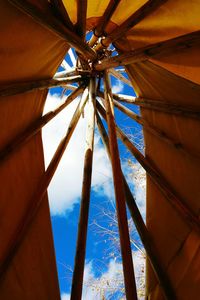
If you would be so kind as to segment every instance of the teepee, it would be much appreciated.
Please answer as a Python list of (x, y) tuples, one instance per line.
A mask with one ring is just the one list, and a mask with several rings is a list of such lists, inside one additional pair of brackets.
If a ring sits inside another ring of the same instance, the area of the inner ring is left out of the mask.
[[(87, 102), (88, 116), (81, 209), (71, 296), (73, 300), (81, 299), (89, 207), (95, 122), (98, 128), (112, 165), (126, 296), (128, 300), (137, 299), (126, 212), (127, 205), (147, 253), (146, 300), (181, 300), (198, 299), (200, 291), (200, 223), (199, 218), (200, 198), (200, 61), (199, 57), (200, 45), (200, 1), (175, 0), (11, 0), (2, 0), (0, 4), (0, 64), (1, 68), (0, 75), (0, 180), (1, 184), (0, 197), (0, 299), (7, 300), (60, 299), (54, 253), (47, 193), (47, 189)], [(143, 220), (121, 169), (117, 140), (119, 138), (147, 172), (147, 209), (146, 224)], [(77, 97), (81, 98), (67, 131), (49, 165), (45, 171), (41, 129)], [(144, 156), (116, 124), (114, 113), (114, 106), (143, 126), (145, 146)], [(48, 89), (58, 86), (69, 87), (72, 83), (72, 94), (56, 109), (42, 116)], [(109, 78), (110, 74), (122, 81), (132, 85), (136, 93), (136, 97), (113, 94)], [(71, 46), (78, 54), (74, 69), (68, 69), (65, 61), (65, 71), (55, 73)], [(127, 107), (126, 103), (140, 108), (140, 116)], [(121, 73), (120, 66), (124, 67), (129, 79)], [(93, 32), (92, 37), (86, 42), (87, 32)], [(78, 87), (74, 89), (73, 83), (78, 83)], [(104, 126), (106, 120), (108, 133)], [(103, 83), (103, 92), (99, 87)]]

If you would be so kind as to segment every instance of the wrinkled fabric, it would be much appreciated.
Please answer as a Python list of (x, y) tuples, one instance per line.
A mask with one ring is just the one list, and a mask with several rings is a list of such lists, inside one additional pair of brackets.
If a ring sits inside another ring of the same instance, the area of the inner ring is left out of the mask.
[[(175, 210), (147, 175), (147, 210), (146, 223), (155, 245), (160, 260), (170, 279), (178, 300), (198, 299), (200, 284), (200, 242), (199, 235)], [(0, 60), (1, 69), (0, 78), (0, 84), (44, 78), (50, 78), (54, 74), (66, 51), (67, 46), (65, 42), (5, 1), (0, 3), (0, 27), (1, 31)], [(47, 197), (47, 195), (25, 238), (5, 275), (0, 287), (0, 299), (59, 299), (59, 296)], [(170, 53), (157, 55), (147, 61), (128, 65), (126, 68), (137, 96), (180, 105), (200, 110), (200, 104), (199, 45), (195, 45), (181, 51), (174, 49)], [(9, 241), (13, 238), (13, 233), (31, 198), (44, 171), (44, 163), (41, 134), (39, 133), (0, 166), (0, 179), (3, 187), (0, 191), (0, 211), (1, 215), (0, 232), (3, 242), (1, 246), (0, 258), (6, 253)], [(198, 0), (189, 1), (185, 0), (168, 0), (127, 32), (117, 42), (117, 47), (121, 53), (190, 33), (200, 29), (200, 20), (199, 16), (200, 4)], [(153, 135), (144, 129), (145, 153), (146, 157), (152, 162), (195, 214), (198, 216), (200, 192), (199, 188), (200, 180), (199, 174), (200, 162), (198, 157), (186, 154)], [(0, 102), (1, 115), (0, 124), (1, 130), (0, 141), (1, 147), (18, 132), (39, 116), (41, 116), (47, 92), (42, 90), (20, 95), (2, 98)], [(199, 119), (156, 111), (152, 109), (142, 108), (141, 113), (143, 117), (164, 132), (170, 137), (177, 140), (194, 153), (200, 153), (200, 145), (199, 141), (200, 131)], [(108, 33), (121, 24), (148, 0), (122, 0), (118, 6), (106, 28)], [(87, 30), (94, 30), (105, 10), (109, 2), (108, 0), (88, 0), (87, 17)], [(164, 299), (162, 291), (151, 267), (147, 262), (147, 282), (146, 293), (149, 300), (160, 300)], [(71, 20), (75, 24), (77, 20), (77, 0), (70, 1), (62, 0)], [(44, 11), (47, 9), (48, 1), (31, 0)]]

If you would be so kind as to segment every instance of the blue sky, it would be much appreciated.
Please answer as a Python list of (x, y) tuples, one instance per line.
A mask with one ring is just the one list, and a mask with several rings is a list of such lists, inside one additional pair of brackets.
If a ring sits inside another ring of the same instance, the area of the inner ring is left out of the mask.
[[(85, 133), (87, 114), (87, 105), (85, 111), (85, 116), (81, 118), (66, 150), (61, 162), (48, 190), (50, 204), (52, 224), (60, 289), (63, 300), (68, 300), (69, 298), (75, 250), (77, 234), (77, 227), (79, 214), (83, 167)], [(106, 276), (112, 281), (118, 276), (121, 267), (120, 260), (120, 256), (112, 255), (113, 250), (113, 246), (109, 239), (109, 235), (102, 235), (98, 227), (93, 224), (97, 221), (100, 226), (108, 228), (110, 224), (104, 214), (105, 221), (102, 221), (102, 209), (106, 209), (113, 214), (114, 210), (114, 197), (111, 168), (103, 145), (96, 128), (95, 133), (95, 146), (93, 164), (93, 170), (91, 200), (86, 255), (85, 280), (94, 281), (98, 278), (103, 281)], [(60, 141), (66, 132), (69, 122), (76, 107), (78, 100), (75, 100), (43, 129), (43, 140), (46, 166), (47, 166), (57, 147)], [(116, 109), (115, 114), (118, 125), (125, 130), (127, 134), (135, 134), (136, 143), (141, 136), (141, 128), (132, 120)], [(52, 89), (48, 96), (44, 113), (56, 107), (60, 104), (61, 89)], [(111, 76), (111, 81), (114, 93), (120, 93), (133, 95), (133, 89)], [(125, 174), (130, 175), (132, 170), (127, 162), (131, 157), (120, 141), (119, 147), (122, 160), (122, 164)], [(144, 214), (144, 188), (139, 185), (132, 188), (136, 195), (143, 214)], [(100, 299), (100, 295), (90, 287), (85, 286), (83, 293), (83, 299)], [(65, 60), (71, 67), (74, 62), (73, 54), (66, 56)], [(116, 293), (114, 299), (120, 299), (120, 295)], [(134, 178), (129, 176), (130, 182), (134, 182)], [(138, 113), (138, 109), (132, 106), (132, 108)], [(61, 65), (68, 68), (65, 62)], [(115, 232), (118, 227), (114, 227)], [(138, 240), (137, 236), (133, 237)], [(134, 251), (138, 250), (133, 247)], [(63, 70), (60, 66), (59, 70)]]

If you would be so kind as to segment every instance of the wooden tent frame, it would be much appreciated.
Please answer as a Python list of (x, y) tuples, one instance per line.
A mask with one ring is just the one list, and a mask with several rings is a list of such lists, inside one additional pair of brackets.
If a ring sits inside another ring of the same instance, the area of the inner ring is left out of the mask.
[[(153, 99), (135, 98), (124, 96), (112, 95), (109, 79), (109, 73), (130, 86), (131, 82), (113, 68), (119, 66), (146, 60), (158, 54), (188, 47), (200, 42), (200, 31), (188, 34), (112, 57), (98, 60), (98, 54), (105, 48), (122, 37), (123, 33), (138, 23), (167, 0), (149, 1), (118, 28), (110, 33), (106, 33), (106, 27), (120, 1), (110, 0), (107, 8), (98, 25), (94, 30), (94, 34), (88, 44), (85, 42), (87, 1), (78, 0), (77, 21), (76, 27), (71, 21), (60, 0), (51, 0), (52, 10), (61, 16), (62, 22), (58, 21), (54, 15), (46, 15), (28, 1), (16, 0), (9, 0), (9, 2), (33, 19), (39, 24), (65, 40), (67, 44), (75, 48), (78, 54), (78, 60), (83, 62), (72, 71), (59, 73), (52, 79), (29, 82), (12, 83), (12, 85), (0, 87), (0, 97), (20, 94), (38, 89), (46, 89), (57, 86), (64, 87), (70, 83), (78, 82), (79, 86), (59, 107), (36, 120), (24, 130), (20, 132), (0, 150), (0, 162), (5, 163), (7, 158), (20, 148), (45, 125), (75, 99), (83, 93), (65, 136), (60, 143), (34, 194), (30, 200), (30, 205), (16, 231), (16, 239), (11, 241), (9, 250), (0, 267), (0, 275), (2, 276), (15, 254), (38, 210), (49, 185), (65, 150), (86, 104), (88, 102), (89, 115), (86, 140), (86, 146), (78, 235), (71, 296), (71, 300), (81, 300), (87, 231), (90, 196), (94, 139), (95, 118), (103, 142), (106, 148), (111, 162), (113, 175), (120, 239), (126, 296), (128, 300), (137, 300), (137, 294), (131, 253), (126, 211), (126, 202), (158, 281), (162, 288), (165, 299), (169, 300), (176, 299), (172, 285), (157, 255), (153, 241), (144, 222), (121, 169), (117, 138), (118, 136), (146, 171), (165, 197), (187, 223), (199, 232), (200, 226), (200, 221), (164, 177), (148, 159), (143, 156), (116, 124), (114, 113), (114, 106), (154, 135), (170, 144), (179, 151), (196, 156), (178, 141), (174, 141), (158, 128), (149, 123), (143, 118), (124, 106), (119, 102), (126, 102), (143, 107), (172, 114), (179, 114), (187, 118), (200, 118), (200, 112), (188, 107), (179, 106), (157, 101)], [(104, 79), (104, 95), (97, 87), (98, 78)], [(102, 123), (100, 115), (106, 120), (108, 127), (108, 135)], [(102, 98), (103, 106), (96, 100), (97, 96)]]

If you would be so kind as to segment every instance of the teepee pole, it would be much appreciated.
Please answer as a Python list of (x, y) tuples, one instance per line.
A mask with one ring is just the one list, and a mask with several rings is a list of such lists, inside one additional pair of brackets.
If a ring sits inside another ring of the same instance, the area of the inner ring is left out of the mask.
[[(144, 108), (163, 112), (169, 114), (181, 115), (181, 116), (190, 118), (199, 119), (200, 119), (200, 109), (193, 106), (189, 106), (189, 105), (185, 106), (177, 104), (166, 102), (162, 100), (163, 101), (160, 101), (153, 99), (138, 97), (134, 97), (127, 95), (121, 95), (113, 94), (113, 99), (117, 100), (118, 101), (139, 106)], [(103, 97), (104, 97), (103, 93), (101, 92), (97, 92), (98, 96)]]
[(112, 41), (113, 42), (117, 40), (118, 39), (140, 22), (151, 14), (156, 10), (163, 4), (169, 0), (149, 0), (135, 12), (125, 21), (109, 35), (109, 37)]
[(71, 300), (81, 300), (82, 293), (83, 279), (86, 248), (88, 221), (89, 214), (90, 196), (91, 189), (92, 167), (94, 142), (95, 117), (95, 82), (95, 78), (91, 78), (89, 86), (89, 97), (87, 110), (88, 116), (88, 120), (86, 136), (86, 145), (84, 163), (84, 167), (82, 187), (82, 191), (80, 212), (78, 228), (78, 236), (77, 240), (76, 249), (74, 269), (72, 282), (71, 295)]
[(144, 121), (145, 122), (143, 118), (135, 113), (131, 110), (117, 101), (115, 100), (113, 100), (114, 106), (122, 112), (131, 118), (139, 124), (142, 125), (144, 125)]
[[(129, 18), (113, 31), (112, 32), (108, 34), (108, 36), (103, 42), (104, 47), (105, 47), (108, 47), (110, 43), (114, 42), (121, 37), (137, 24), (149, 15), (154, 11), (160, 7), (160, 5), (161, 5), (167, 1), (168, 0), (149, 0), (141, 7), (132, 14)], [(98, 50), (102, 48), (104, 48), (103, 47), (100, 43), (99, 45), (100, 46), (95, 49), (99, 49)]]
[(164, 54), (169, 53), (175, 50), (176, 52), (181, 51), (188, 48), (200, 43), (200, 30), (194, 32), (183, 35), (167, 40), (163, 41), (150, 45), (130, 51), (113, 57), (106, 58), (102, 60), (97, 62), (94, 66), (96, 70), (101, 71), (105, 69), (121, 66), (127, 65), (147, 60), (159, 54), (160, 55)]
[(47, 113), (41, 117), (40, 117), (31, 124), (24, 130), (19, 133), (1, 149), (0, 150), (0, 163), (4, 162), (7, 158), (15, 152), (22, 146), (38, 132), (44, 126), (72, 102), (75, 98), (79, 96), (84, 89), (84, 88), (85, 87), (81, 86), (78, 88), (67, 97), (66, 101), (54, 110)]
[(76, 31), (79, 36), (84, 40), (85, 38), (86, 31), (86, 27), (87, 9), (87, 0), (77, 0), (77, 18)]
[[(134, 104), (136, 100), (137, 103), (137, 99), (139, 99), (133, 96), (121, 94), (117, 94), (113, 93), (112, 95), (114, 100), (116, 100), (122, 102), (128, 103), (130, 104)], [(98, 96), (102, 98), (104, 98), (104, 93), (102, 91), (98, 90), (97, 93)], [(109, 73), (109, 68), (108, 71)]]
[(72, 76), (81, 75), (77, 73), (75, 68), (73, 68), (69, 67), (72, 69), (57, 72), (54, 76), (53, 79), (64, 78), (70, 76)]
[(72, 135), (74, 131), (83, 110), (88, 97), (88, 92), (86, 89), (82, 98), (73, 116), (65, 136), (61, 141), (47, 169), (43, 175), (34, 194), (28, 202), (29, 204), (26, 210), (24, 215), (21, 219), (21, 221), (16, 229), (15, 233), (13, 235), (14, 238), (11, 239), (6, 252), (5, 256), (2, 260), (0, 266), (0, 277), (2, 276), (12, 261), (13, 257), (14, 257), (16, 252), (27, 232), (34, 218), (37, 213), (49, 185), (57, 168)]
[[(53, 79), (61, 79), (59, 80), (64, 79), (62, 80), (67, 79), (68, 79), (69, 76), (69, 79), (72, 75), (72, 77), (75, 76), (75, 77), (81, 75), (87, 77), (89, 77), (90, 73), (90, 71), (86, 70), (84, 70), (76, 68), (72, 68), (72, 70), (68, 71), (62, 71), (58, 72), (54, 75)], [(68, 53), (69, 55), (69, 52)]]
[[(181, 142), (170, 137), (166, 133), (147, 121), (141, 116), (138, 115), (126, 107), (119, 103), (119, 101), (113, 100), (114, 106), (142, 126), (146, 130), (158, 138), (162, 140), (168, 144), (172, 146), (178, 151), (180, 151), (185, 154), (191, 156), (189, 157), (194, 157), (198, 158), (200, 157), (200, 153), (189, 148), (183, 144)], [(103, 93), (101, 92), (96, 93), (103, 99)], [(114, 94), (112, 98), (115, 98)]]
[(72, 70), (72, 68), (64, 58), (61, 64), (61, 65), (67, 72), (71, 70)]
[(75, 76), (74, 76), (63, 79), (45, 79), (34, 81), (21, 82), (10, 84), (4, 86), (0, 86), (0, 97), (11, 96), (24, 93), (29, 92), (36, 90), (42, 90), (55, 87), (63, 87), (70, 83), (80, 82), (84, 79), (79, 75)]
[(55, 34), (60, 38), (65, 40), (70, 46), (75, 48), (86, 60), (91, 58), (91, 60), (96, 59), (96, 54), (94, 50), (90, 48), (87, 44), (83, 42), (81, 38), (79, 37), (72, 31), (65, 26), (57, 19), (52, 15), (46, 14), (41, 11), (37, 7), (26, 0), (9, 0), (9, 2), (15, 6), (28, 16), (32, 17), (35, 21)]
[(121, 167), (120, 162), (115, 123), (113, 107), (111, 90), (110, 86), (109, 79), (107, 72), (104, 72), (104, 81), (105, 97), (106, 113), (106, 117), (108, 125), (109, 139), (109, 143), (113, 176), (114, 186), (116, 201), (116, 205), (118, 222), (120, 242), (122, 259), (124, 278), (125, 287), (126, 295), (127, 300), (137, 300), (137, 295), (133, 265), (129, 233), (127, 219), (126, 210), (125, 197)]
[[(67, 90), (75, 91), (77, 88), (77, 86), (71, 85), (70, 84), (66, 85), (67, 86), (63, 89), (66, 91)], [(63, 95), (64, 95), (64, 94), (63, 93)]]
[(58, 14), (58, 17), (61, 17), (63, 22), (67, 28), (68, 28), (73, 31), (74, 30), (74, 26), (67, 12), (67, 10), (66, 10), (62, 0), (49, 0), (51, 1), (50, 4), (51, 4), (53, 9), (55, 10), (56, 14)]
[(130, 141), (126, 135), (118, 128), (117, 131), (119, 137), (129, 150), (134, 156), (146, 171), (151, 178), (152, 180), (157, 186), (165, 197), (183, 218), (183, 220), (186, 220), (188, 224), (189, 224), (197, 230), (199, 231), (200, 229), (200, 222), (199, 218), (195, 215), (187, 205), (175, 191), (166, 180), (161, 173), (156, 170), (152, 165), (140, 152)]
[[(168, 300), (175, 299), (174, 292), (168, 277), (162, 266), (159, 260), (159, 257), (156, 252), (149, 232), (145, 224), (129, 187), (124, 175), (123, 176), (124, 187), (126, 198), (126, 202), (128, 206), (132, 219), (135, 225), (139, 235), (147, 254), (149, 260), (154, 271), (158, 281), (163, 290), (163, 294), (165, 295), (165, 299)], [(109, 141), (108, 136), (105, 129), (100, 117), (98, 113), (96, 113), (97, 124), (101, 138), (107, 151), (109, 159), (111, 160), (111, 157), (109, 149)]]
[[(200, 228), (200, 222), (199, 218), (195, 215), (187, 205), (185, 201), (181, 198), (164, 177), (151, 163), (148, 159), (144, 157), (142, 153), (138, 150), (128, 138), (120, 129), (120, 128), (116, 126), (117, 135), (122, 141), (128, 149), (132, 154), (145, 170), (162, 193), (167, 201), (174, 207), (182, 218), (187, 221), (188, 225), (192, 226), (194, 228), (199, 232)], [(96, 104), (97, 108), (104, 119), (106, 120), (106, 113), (103, 107), (97, 102)]]
[(98, 38), (104, 34), (104, 31), (107, 25), (116, 9), (120, 1), (121, 0), (110, 0), (108, 5), (103, 15), (100, 19), (97, 26), (94, 31), (94, 34), (89, 42), (89, 46), (92, 47), (97, 42)]
[(175, 140), (167, 135), (167, 133), (162, 130), (161, 130), (152, 124), (148, 121), (146, 121), (143, 117), (136, 114), (132, 111), (118, 102), (119, 101), (114, 100), (113, 102), (115, 107), (131, 118), (139, 124), (143, 126), (143, 128), (161, 140), (172, 146), (177, 150), (182, 152), (183, 153), (192, 157), (195, 157), (200, 158), (200, 153), (189, 148), (183, 144), (178, 140)]
[(126, 84), (132, 87), (132, 85), (131, 81), (124, 76), (113, 68), (109, 69), (108, 70), (108, 71), (111, 75), (120, 80)]

